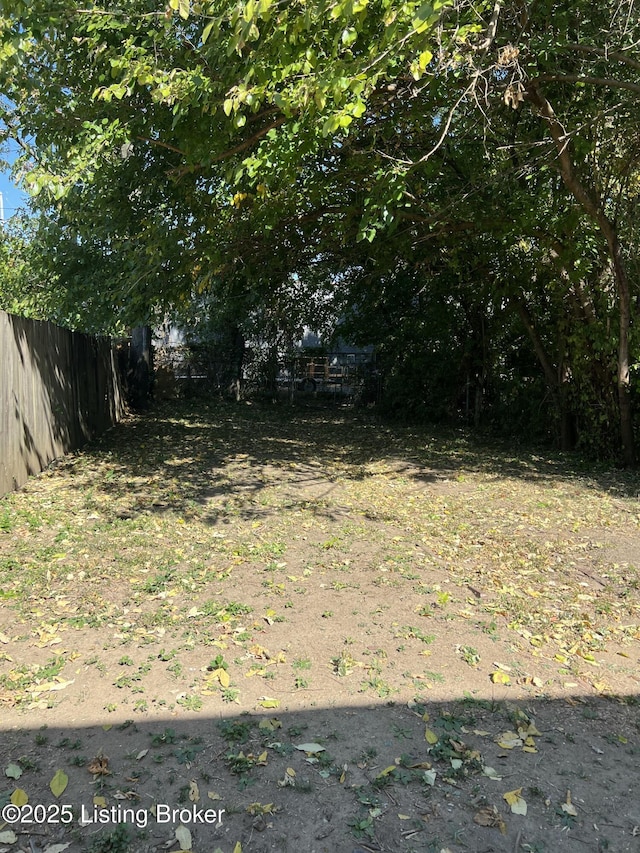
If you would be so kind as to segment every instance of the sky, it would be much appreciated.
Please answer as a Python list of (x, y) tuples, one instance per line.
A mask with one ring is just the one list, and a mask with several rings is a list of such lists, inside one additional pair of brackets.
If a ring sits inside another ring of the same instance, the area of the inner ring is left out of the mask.
[(0, 173), (0, 191), (2, 194), (5, 220), (9, 219), (21, 206), (25, 206), (27, 198), (26, 194), (16, 187), (12, 182), (9, 174), (5, 173)]
[[(9, 219), (16, 211), (18, 208), (26, 206), (28, 196), (13, 183), (9, 169), (6, 171), (0, 171), (0, 191), (2, 194), (5, 220)], [(4, 153), (4, 158), (10, 162), (12, 162), (16, 155), (15, 148), (10, 146), (9, 150)]]

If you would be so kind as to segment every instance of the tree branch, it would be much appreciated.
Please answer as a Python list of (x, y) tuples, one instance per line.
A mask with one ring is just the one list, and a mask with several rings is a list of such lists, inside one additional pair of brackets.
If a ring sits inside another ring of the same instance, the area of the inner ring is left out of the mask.
[(607, 60), (611, 59), (624, 64), (632, 68), (640, 69), (640, 61), (628, 57), (617, 51), (615, 52), (610, 51), (606, 48), (601, 48), (589, 45), (575, 44), (567, 44), (566, 46), (558, 45), (558, 50), (572, 52), (577, 52), (589, 54), (594, 54), (602, 57)]
[(138, 141), (149, 143), (151, 145), (156, 145), (164, 148), (178, 154), (182, 156), (186, 156), (186, 152), (172, 145), (159, 140), (154, 139), (142, 136), (137, 136), (134, 138)]
[(244, 151), (258, 141), (272, 129), (279, 127), (285, 123), (287, 119), (285, 115), (280, 117), (262, 128), (240, 143), (222, 153), (215, 155), (211, 158), (210, 162), (219, 162), (233, 155)]
[(543, 82), (556, 82), (579, 83), (609, 88), (624, 89), (640, 94), (640, 84), (610, 78), (606, 78), (569, 74), (542, 74), (534, 82), (538, 81)]
[(481, 59), (485, 56), (493, 43), (496, 35), (499, 16), (501, 10), (502, 0), (495, 0), (495, 2), (491, 18), (487, 28), (487, 34), (484, 41), (479, 47)]

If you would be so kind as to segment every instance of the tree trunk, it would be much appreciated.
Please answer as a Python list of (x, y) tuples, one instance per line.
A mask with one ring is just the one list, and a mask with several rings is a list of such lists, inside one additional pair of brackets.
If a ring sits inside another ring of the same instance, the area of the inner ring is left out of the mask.
[(606, 241), (611, 262), (618, 299), (619, 313), (617, 384), (621, 445), (625, 464), (633, 467), (636, 463), (636, 457), (630, 391), (629, 360), (629, 333), (631, 321), (631, 301), (629, 284), (615, 224), (606, 215), (595, 190), (589, 191), (581, 182), (575, 171), (569, 151), (569, 140), (551, 105), (541, 92), (537, 83), (533, 81), (527, 89), (527, 96), (546, 122), (557, 150), (559, 168), (564, 184), (580, 204), (589, 217), (597, 224)]
[(575, 438), (573, 426), (573, 416), (569, 406), (566, 381), (566, 371), (562, 370), (561, 376), (552, 362), (534, 324), (527, 307), (521, 299), (514, 302), (519, 317), (528, 334), (537, 357), (542, 367), (547, 385), (553, 397), (559, 420), (559, 441), (560, 449), (564, 451), (572, 450), (575, 445)]
[(143, 409), (148, 407), (151, 394), (153, 364), (152, 331), (150, 326), (139, 326), (132, 329), (129, 356), (129, 367), (128, 374), (130, 402), (134, 408)]

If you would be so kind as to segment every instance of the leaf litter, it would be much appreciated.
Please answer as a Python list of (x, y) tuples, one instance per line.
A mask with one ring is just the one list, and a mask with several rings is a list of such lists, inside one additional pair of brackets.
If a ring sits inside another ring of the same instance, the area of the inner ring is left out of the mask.
[[(292, 851), (312, 837), (318, 850), (365, 848), (408, 851), (433, 840), (434, 849), (463, 850), (464, 833), (491, 832), (493, 849), (557, 849), (567, 833), (594, 847), (629, 850), (640, 818), (631, 807), (612, 825), (611, 802), (629, 802), (637, 735), (634, 713), (639, 630), (638, 507), (631, 478), (617, 472), (573, 470), (558, 457), (473, 445), (462, 438), (399, 427), (390, 429), (342, 410), (304, 408), (294, 413), (183, 402), (127, 423), (91, 448), (62, 461), (1, 502), (8, 522), (0, 535), (0, 700), (9, 735), (1, 746), (5, 770), (5, 803), (87, 802), (104, 809), (119, 803), (139, 808), (163, 801), (199, 808), (205, 799), (231, 813), (216, 829), (174, 823), (173, 830), (91, 825), (82, 839), (48, 838), (51, 849), (146, 851), (169, 849), (262, 851), (267, 838)], [(16, 848), (30, 833), (0, 826), (0, 842)], [(403, 732), (399, 751), (391, 731)], [(607, 778), (612, 798), (601, 795)]]

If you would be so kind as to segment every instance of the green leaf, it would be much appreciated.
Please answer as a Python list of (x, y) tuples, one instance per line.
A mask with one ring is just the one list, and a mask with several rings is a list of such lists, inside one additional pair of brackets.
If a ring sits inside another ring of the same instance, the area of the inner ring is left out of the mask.
[(54, 796), (58, 797), (65, 791), (68, 784), (68, 777), (63, 770), (58, 769), (51, 780), (49, 787)]
[(13, 791), (11, 798), (11, 804), (18, 806), (22, 806), (27, 804), (29, 800), (27, 793), (22, 789), (18, 788)]
[(351, 28), (345, 28), (342, 33), (341, 38), (343, 44), (348, 47), (356, 41), (357, 37), (357, 33), (355, 29)]
[(427, 1), (420, 6), (412, 23), (413, 26), (417, 33), (422, 33), (438, 20), (440, 16), (438, 12), (434, 12), (434, 8), (432, 4)]
[(418, 64), (421, 71), (424, 71), (429, 64), (433, 58), (433, 53), (428, 50), (424, 50), (420, 55), (418, 59)]
[(203, 31), (202, 37), (202, 41), (203, 45), (207, 42), (216, 23), (216, 20), (211, 20), (205, 27)]
[(187, 20), (189, 16), (190, 9), (190, 5), (189, 0), (179, 0), (179, 15), (183, 20)]

